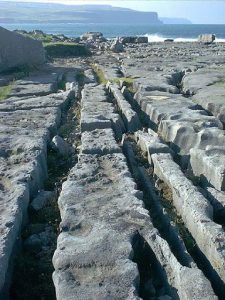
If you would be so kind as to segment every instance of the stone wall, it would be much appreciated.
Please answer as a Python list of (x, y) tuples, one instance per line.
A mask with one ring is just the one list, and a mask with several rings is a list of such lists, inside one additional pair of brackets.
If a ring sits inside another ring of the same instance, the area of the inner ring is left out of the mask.
[(45, 54), (44, 49), (41, 42), (21, 35), (17, 33), (9, 31), (1, 27), (0, 28), (0, 71), (2, 71), (22, 65), (37, 65), (45, 63)]

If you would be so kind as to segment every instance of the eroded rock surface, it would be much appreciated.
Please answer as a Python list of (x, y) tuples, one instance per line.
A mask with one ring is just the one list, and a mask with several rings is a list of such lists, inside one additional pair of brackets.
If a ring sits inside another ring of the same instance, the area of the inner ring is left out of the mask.
[[(16, 82), (9, 98), (0, 103), (1, 159), (1, 217), (0, 262), (4, 270), (0, 277), (1, 288), (4, 284), (11, 253), (26, 215), (28, 204), (43, 188), (43, 181), (47, 176), (47, 146), (54, 136), (60, 135), (57, 130), (66, 109), (77, 95), (81, 99), (76, 107), (80, 131), (76, 127), (74, 135), (77, 156), (67, 178), (62, 178), (63, 184), (58, 201), (61, 216), (60, 231), (53, 260), (55, 270), (53, 277), (57, 300), (82, 299), (175, 299), (200, 300), (223, 299), (225, 290), (225, 269), (224, 201), (225, 179), (224, 163), (225, 151), (223, 105), (224, 56), (225, 46), (221, 44), (206, 45), (198, 43), (124, 43), (123, 51), (118, 53), (101, 49), (89, 60), (82, 61), (83, 70), (79, 75), (81, 93), (77, 92), (73, 68), (57, 66), (43, 69), (40, 73)], [(49, 244), (53, 227), (40, 224), (42, 231), (32, 232), (25, 242), (28, 251), (38, 253)], [(65, 91), (58, 91), (62, 79), (66, 78)], [(77, 119), (70, 124), (73, 129)]]

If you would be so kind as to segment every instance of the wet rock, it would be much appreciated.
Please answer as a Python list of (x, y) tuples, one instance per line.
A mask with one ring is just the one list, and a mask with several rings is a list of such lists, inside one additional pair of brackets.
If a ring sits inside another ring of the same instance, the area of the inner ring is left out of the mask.
[(54, 192), (50, 191), (40, 191), (38, 194), (31, 203), (31, 205), (30, 205), (33, 210), (37, 211), (43, 208), (48, 202), (48, 201), (54, 197)]

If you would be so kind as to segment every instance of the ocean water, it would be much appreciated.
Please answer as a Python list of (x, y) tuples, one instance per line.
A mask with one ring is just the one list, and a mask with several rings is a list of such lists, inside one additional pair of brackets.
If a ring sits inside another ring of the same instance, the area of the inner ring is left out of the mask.
[(177, 41), (195, 41), (200, 34), (208, 33), (212, 33), (216, 35), (216, 42), (225, 42), (225, 25), (196, 25), (192, 24), (184, 25), (167, 25), (169, 24), (161, 25), (146, 25), (124, 24), (97, 24), (85, 23), (87, 24), (79, 23), (25, 23), (3, 24), (0, 23), (0, 25), (10, 30), (19, 29), (23, 29), (29, 31), (36, 29), (39, 29), (47, 33), (56, 34), (63, 34), (70, 37), (77, 37), (81, 35), (85, 32), (92, 31), (99, 31), (103, 33), (105, 37), (109, 38), (113, 38), (119, 36), (124, 36), (143, 35), (148, 36), (149, 42), (158, 42), (163, 41), (167, 38), (171, 38)]

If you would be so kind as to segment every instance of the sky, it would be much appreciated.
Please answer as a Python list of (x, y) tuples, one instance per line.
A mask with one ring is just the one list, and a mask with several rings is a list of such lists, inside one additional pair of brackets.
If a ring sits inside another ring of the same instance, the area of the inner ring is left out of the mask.
[(185, 18), (189, 19), (192, 23), (199, 24), (225, 24), (225, 0), (219, 0), (221, 1), (213, 0), (208, 1), (188, 0), (184, 1), (180, 0), (139, 0), (78, 0), (18, 0), (7, 0), (14, 2), (45, 2), (49, 3), (54, 2), (66, 4), (107, 4), (120, 7), (125, 7), (137, 10), (146, 11), (157, 11), (160, 17), (176, 17)]

